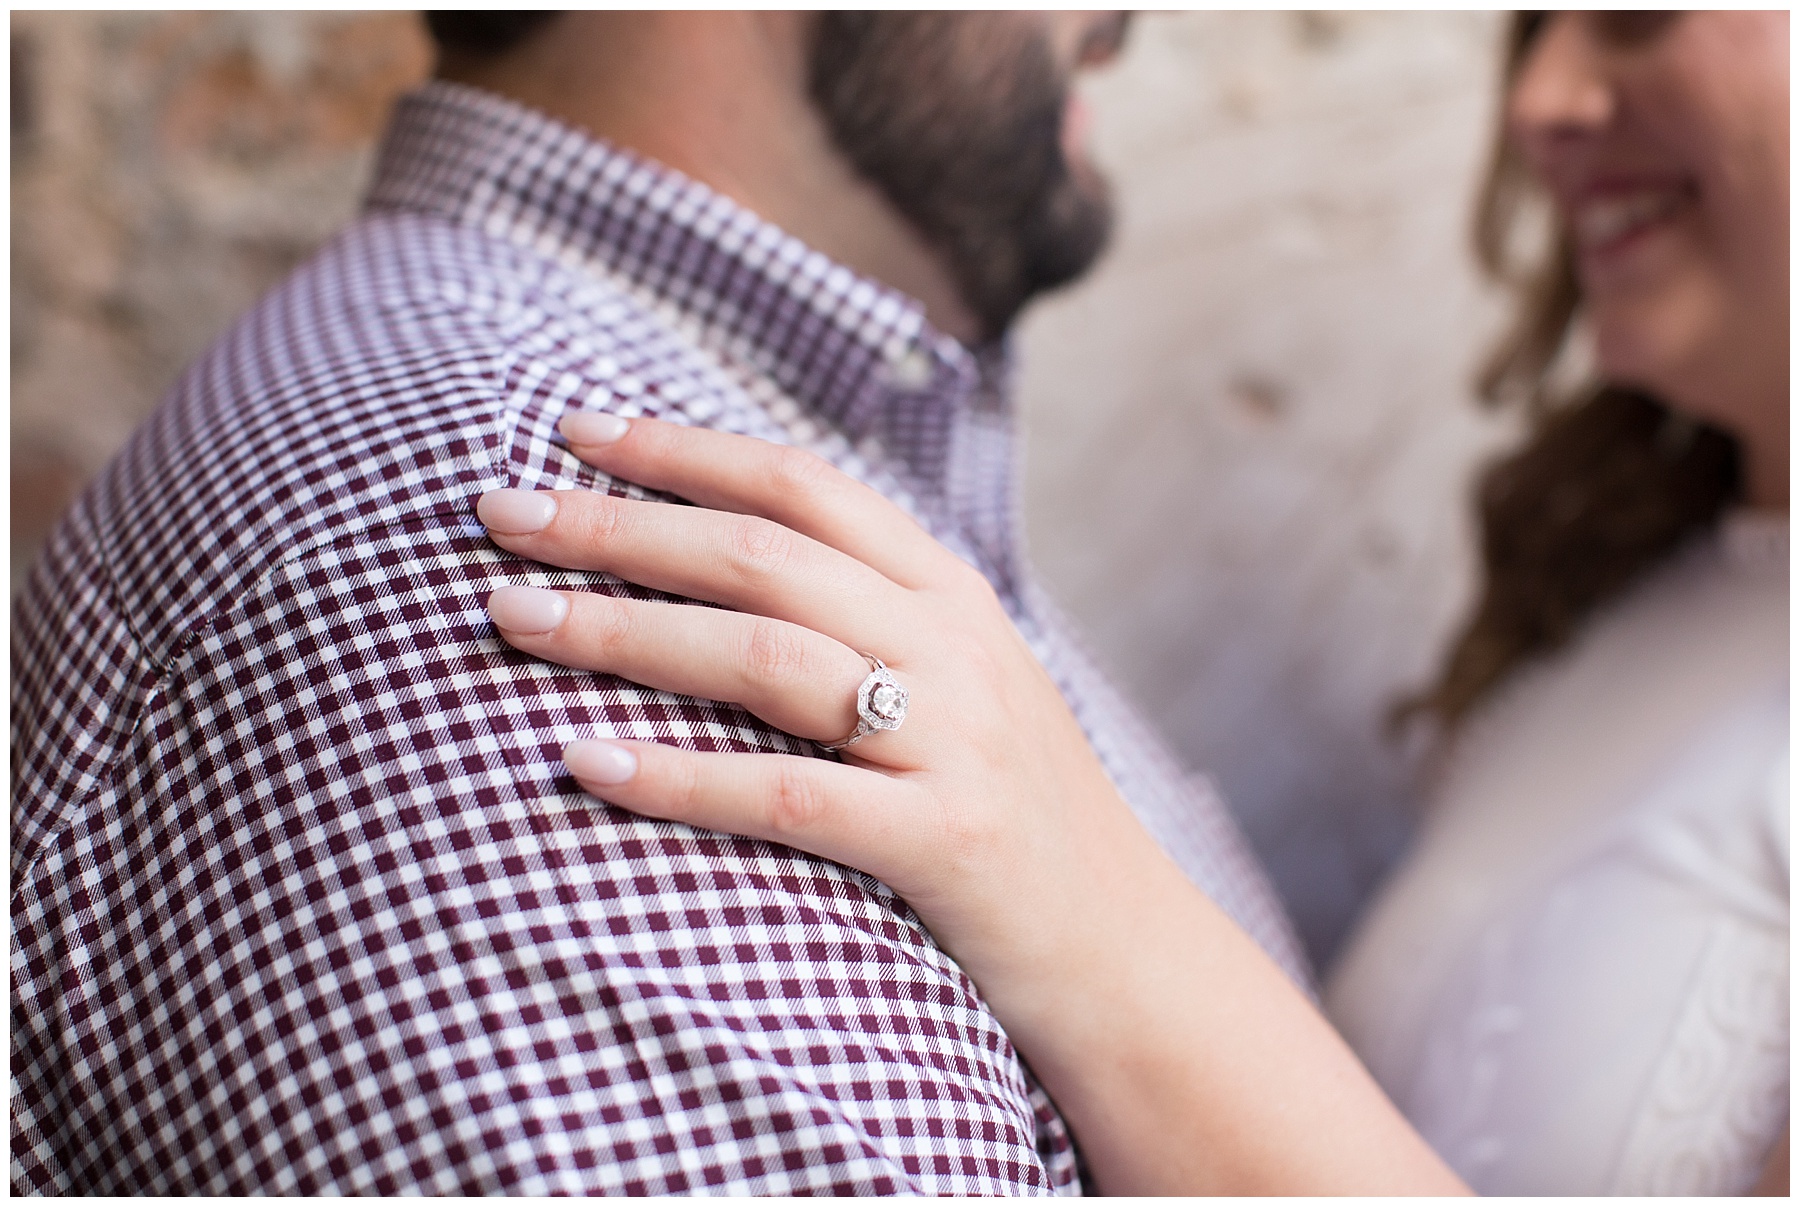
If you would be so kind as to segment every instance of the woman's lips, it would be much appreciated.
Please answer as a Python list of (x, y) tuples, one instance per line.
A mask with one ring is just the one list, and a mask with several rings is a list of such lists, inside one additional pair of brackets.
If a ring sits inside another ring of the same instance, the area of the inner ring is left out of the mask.
[(1592, 192), (1576, 201), (1571, 209), (1570, 226), (1576, 248), (1583, 256), (1603, 256), (1635, 241), (1636, 237), (1677, 218), (1695, 202), (1694, 191), (1684, 184), (1659, 184)]

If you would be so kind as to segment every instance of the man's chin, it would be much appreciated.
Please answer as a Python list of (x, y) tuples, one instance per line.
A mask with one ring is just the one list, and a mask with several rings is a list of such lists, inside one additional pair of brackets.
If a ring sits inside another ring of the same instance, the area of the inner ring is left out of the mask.
[(1087, 273), (1104, 253), (1109, 244), (1114, 224), (1114, 210), (1110, 188), (1106, 179), (1088, 165), (1072, 165), (1066, 188), (1059, 191), (1048, 211), (1042, 234), (1036, 239), (1029, 260), (1035, 270), (1030, 275), (1032, 294), (1068, 285)]
[(1098, 197), (1065, 193), (1013, 229), (1018, 241), (1012, 261), (1013, 272), (1004, 280), (979, 276), (978, 269), (994, 264), (994, 258), (946, 253), (963, 284), (962, 294), (989, 339), (1002, 337), (1033, 299), (1076, 282), (1091, 269), (1109, 244), (1112, 227), (1112, 208), (1104, 187)]

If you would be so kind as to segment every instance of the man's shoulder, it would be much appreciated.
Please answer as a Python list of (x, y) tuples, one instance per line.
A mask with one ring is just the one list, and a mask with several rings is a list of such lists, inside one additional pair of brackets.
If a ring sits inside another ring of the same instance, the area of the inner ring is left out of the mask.
[(593, 474), (570, 458), (555, 437), (554, 423), (566, 409), (600, 407), (705, 419), (734, 402), (671, 322), (606, 278), (488, 232), (417, 214), (375, 214), (350, 227), (246, 314), (194, 363), (89, 495), (93, 521), (119, 606), (153, 664), (160, 664), (282, 565), (328, 543), (431, 524), (468, 526), (480, 492), (501, 485), (593, 484)]
[(607, 280), (493, 233), (419, 214), (370, 215), (348, 228), (267, 295), (200, 356), (58, 527), (15, 606), (14, 758), (25, 796), (49, 811), (35, 829), (54, 830), (111, 764), (151, 692), (232, 634), (263, 633), (292, 620), (286, 609), (341, 599), (344, 583), (360, 608), (384, 584), (429, 581), (468, 618), (480, 615), (479, 587), (499, 573), (521, 573), (486, 541), (472, 509), (481, 492), (499, 486), (606, 486), (555, 438), (555, 422), (568, 408), (603, 407), (711, 421), (707, 412), (749, 408), (704, 377), (700, 356), (667, 323)]
[[(114, 572), (156, 681), (90, 802), (45, 793), (34, 862), (15, 886), (21, 1029), (15, 1040), (19, 1185), (95, 1189), (499, 1192), (975, 1192), (1068, 1186), (1075, 1176), (1068, 1136), (967, 980), (889, 893), (857, 873), (793, 851), (612, 812), (579, 791), (557, 753), (572, 738), (611, 734), (717, 750), (810, 750), (734, 705), (688, 699), (526, 658), (497, 639), (482, 609), (487, 592), (509, 580), (645, 594), (616, 580), (529, 565), (486, 542), (472, 503), (489, 486), (599, 484), (553, 438), (564, 410), (598, 406), (730, 423), (706, 408), (742, 407), (668, 321), (597, 281), (438, 224), (401, 229), (361, 223), (274, 293), (199, 363), (80, 514)], [(255, 1068), (271, 1108), (215, 1126), (243, 1068)], [(59, 1004), (73, 995), (94, 1006), (63, 1031)], [(154, 940), (115, 944), (120, 927)], [(418, 1137), (371, 1147), (369, 1134)]]

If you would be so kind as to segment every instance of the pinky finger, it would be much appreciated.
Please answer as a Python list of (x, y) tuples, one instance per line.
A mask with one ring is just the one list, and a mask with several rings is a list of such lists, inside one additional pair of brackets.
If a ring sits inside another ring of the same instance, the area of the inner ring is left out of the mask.
[(932, 850), (935, 828), (918, 824), (928, 814), (928, 793), (908, 781), (829, 760), (793, 755), (694, 752), (655, 742), (583, 740), (564, 747), (564, 761), (584, 789), (607, 802), (643, 815), (781, 843), (867, 872), (904, 894), (909, 870), (932, 867), (943, 853)]

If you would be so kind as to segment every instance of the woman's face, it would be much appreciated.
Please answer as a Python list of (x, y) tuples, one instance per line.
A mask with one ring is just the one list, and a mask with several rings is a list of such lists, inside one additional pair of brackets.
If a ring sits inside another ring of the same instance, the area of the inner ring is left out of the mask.
[(1768, 409), (1779, 406), (1785, 447), (1788, 327), (1788, 15), (1784, 12), (1688, 12), (1550, 14), (1526, 52), (1508, 98), (1509, 132), (1555, 200), (1575, 250), (1578, 277), (1602, 368), (1609, 380), (1646, 389), (1672, 404), (1750, 438), (1774, 422)]

